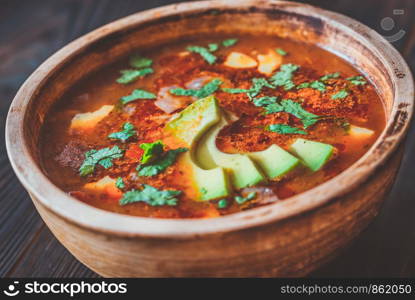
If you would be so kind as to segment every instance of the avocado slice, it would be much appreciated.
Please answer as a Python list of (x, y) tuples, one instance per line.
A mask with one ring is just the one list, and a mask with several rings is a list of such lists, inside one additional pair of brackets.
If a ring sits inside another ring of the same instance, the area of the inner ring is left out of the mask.
[(290, 150), (295, 154), (302, 160), (305, 165), (313, 171), (319, 171), (331, 157), (333, 153), (335, 148), (331, 145), (323, 143), (307, 140), (299, 138), (290, 146)]
[(192, 170), (195, 182), (198, 192), (198, 196), (200, 201), (207, 201), (226, 197), (230, 195), (232, 191), (228, 175), (222, 167), (217, 167), (210, 169), (203, 169), (198, 166), (193, 158), (191, 153), (187, 152), (184, 155), (184, 162), (189, 164)]
[(167, 123), (165, 127), (165, 131), (173, 135), (186, 143), (187, 143), (190, 148), (210, 127), (219, 122), (221, 114), (217, 101), (213, 95), (196, 101), (181, 111), (177, 118), (174, 119)]
[(205, 169), (199, 166), (194, 157), (194, 151), (198, 140), (207, 130), (220, 121), (221, 116), (217, 101), (213, 96), (198, 100), (190, 105), (180, 113), (178, 117), (166, 124), (165, 130), (166, 132), (183, 141), (189, 146), (190, 151), (183, 154), (184, 156), (184, 162), (190, 165), (198, 192), (200, 201), (206, 201), (226, 197), (230, 195), (232, 191), (229, 182), (228, 175), (222, 167), (215, 166)]
[(277, 145), (273, 144), (265, 150), (256, 152), (252, 152), (248, 154), (251, 159), (264, 171), (268, 178), (272, 179), (276, 179), (280, 178), (288, 173), (298, 166), (300, 160), (289, 153)]
[(228, 124), (223, 115), (219, 123), (218, 123), (211, 129), (200, 139), (195, 155), (196, 160), (200, 163), (201, 166), (208, 168), (218, 166), (225, 168), (230, 177), (230, 181), (235, 188), (239, 189), (257, 184), (265, 180), (266, 179), (260, 170), (250, 158), (248, 155), (242, 154), (231, 154), (225, 153), (219, 150), (216, 145), (216, 137), (222, 128)]

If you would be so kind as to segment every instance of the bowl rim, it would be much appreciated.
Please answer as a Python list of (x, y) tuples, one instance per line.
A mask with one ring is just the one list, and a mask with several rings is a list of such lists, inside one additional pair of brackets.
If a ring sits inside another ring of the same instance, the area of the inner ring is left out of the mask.
[[(398, 146), (408, 129), (413, 110), (414, 89), (412, 75), (408, 66), (397, 50), (378, 33), (357, 21), (343, 15), (305, 4), (288, 1), (256, 0), (202, 1), (174, 4), (136, 13), (103, 26), (73, 41), (51, 56), (26, 80), (17, 93), (10, 107), (6, 123), (6, 147), (11, 164), (18, 178), (33, 199), (65, 220), (82, 228), (106, 234), (127, 237), (186, 238), (246, 229), (272, 223), (309, 211), (343, 195), (368, 179), (373, 172), (386, 161)], [(61, 190), (49, 180), (31, 156), (23, 131), (24, 119), (29, 101), (34, 95), (37, 89), (50, 75), (59, 64), (90, 44), (105, 37), (111, 33), (135, 26), (143, 22), (166, 16), (215, 9), (226, 9), (245, 8), (259, 6), (263, 9), (280, 9), (298, 14), (316, 17), (359, 39), (376, 46), (378, 56), (383, 58), (385, 66), (392, 69), (399, 70), (407, 76), (403, 78), (393, 77), (395, 97), (389, 120), (380, 136), (371, 148), (353, 165), (332, 179), (312, 189), (280, 202), (217, 218), (207, 219), (162, 219), (131, 216), (105, 211), (86, 204), (70, 196)], [(406, 118), (400, 119), (405, 114)]]

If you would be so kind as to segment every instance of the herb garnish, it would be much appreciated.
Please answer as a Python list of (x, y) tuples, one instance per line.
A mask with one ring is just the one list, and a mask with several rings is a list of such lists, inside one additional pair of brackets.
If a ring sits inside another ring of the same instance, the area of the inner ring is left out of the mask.
[(124, 123), (122, 128), (123, 130), (119, 132), (115, 132), (108, 135), (108, 138), (114, 139), (118, 139), (122, 141), (122, 142), (126, 142), (128, 139), (136, 134), (136, 132), (133, 124), (127, 122), (125, 123)]
[(222, 40), (222, 45), (225, 47), (229, 47), (235, 45), (238, 41), (238, 39), (234, 38), (236, 39), (227, 39), (223, 41)]
[(321, 117), (311, 113), (303, 109), (300, 103), (295, 102), (290, 99), (284, 99), (279, 103), (273, 103), (265, 106), (266, 114), (281, 112), (285, 112), (291, 114), (300, 119), (303, 124), (304, 128), (314, 125)]
[(276, 52), (282, 56), (286, 56), (288, 53), (282, 49), (280, 48), (275, 49)]
[(160, 141), (153, 143), (145, 143), (140, 145), (141, 148), (145, 150), (141, 160), (141, 164), (137, 166), (136, 170), (138, 171), (138, 176), (154, 176), (161, 173), (168, 167), (175, 163), (177, 156), (181, 153), (189, 150), (186, 148), (178, 148), (173, 150), (165, 151), (163, 149), (164, 144)]
[(118, 177), (115, 184), (116, 187), (121, 190), (125, 188), (125, 184), (122, 178), (123, 177)]
[(127, 104), (127, 103), (140, 99), (155, 99), (157, 98), (156, 95), (150, 92), (146, 91), (142, 89), (135, 89), (130, 95), (122, 97), (120, 100), (123, 105)]
[(115, 146), (111, 148), (105, 148), (98, 150), (90, 150), (85, 153), (85, 159), (81, 166), (79, 170), (81, 176), (85, 176), (93, 173), (97, 164), (102, 165), (105, 169), (109, 168), (113, 165), (112, 160), (118, 158), (122, 158), (124, 151), (117, 146)]
[(143, 183), (143, 190), (132, 190), (125, 193), (118, 203), (121, 205), (126, 205), (132, 203), (138, 202), (142, 202), (146, 203), (151, 206), (162, 206), (164, 205), (173, 206), (177, 205), (178, 199), (175, 197), (181, 194), (181, 191), (169, 190), (159, 190), (152, 186)]
[(298, 134), (307, 135), (307, 132), (306, 132), (295, 127), (292, 127), (288, 125), (282, 124), (274, 124), (267, 126), (267, 130), (281, 134)]
[(152, 68), (145, 68), (137, 70), (132, 69), (122, 70), (119, 72), (123, 75), (117, 79), (116, 82), (122, 84), (126, 84), (130, 83), (134, 81), (140, 77), (150, 74), (154, 72)]
[(333, 73), (327, 74), (321, 77), (320, 80), (322, 81), (326, 81), (330, 79), (334, 79), (340, 77), (340, 72), (337, 72)]
[(272, 96), (263, 96), (265, 97), (255, 98), (253, 101), (254, 105), (259, 107), (263, 107), (268, 106), (268, 105), (277, 103), (278, 99), (278, 97)]
[(335, 100), (338, 99), (342, 99), (346, 98), (349, 94), (349, 92), (347, 90), (343, 89), (344, 90), (341, 90), (335, 94), (334, 93), (331, 97), (331, 99)]
[(135, 68), (139, 69), (149, 67), (151, 66), (153, 62), (151, 59), (144, 57), (143, 57), (138, 54), (136, 54), (132, 56), (131, 57), (129, 61), (129, 62), (132, 67)]
[(367, 84), (367, 82), (363, 76), (352, 76), (354, 77), (350, 77), (345, 80), (351, 81), (350, 82), (354, 85), (363, 85)]
[(141, 143), (139, 147), (144, 150), (144, 152), (141, 158), (141, 164), (146, 164), (151, 162), (155, 160), (160, 157), (160, 156), (163, 152), (164, 145), (163, 144), (161, 140), (151, 143)]
[(199, 99), (204, 98), (212, 94), (217, 91), (222, 82), (220, 79), (214, 79), (199, 89), (189, 89), (177, 88), (169, 90), (170, 93), (179, 96), (191, 96), (195, 97)]
[(219, 45), (216, 43), (211, 43), (209, 44), (208, 45), (208, 49), (210, 52), (214, 52), (218, 50), (219, 49)]
[(289, 64), (283, 64), (280, 68), (280, 70), (273, 75), (270, 79), (271, 83), (275, 86), (283, 86), (285, 90), (289, 90), (296, 86), (295, 85), (292, 80), (294, 72), (298, 70), (299, 69), (299, 65)]
[(207, 48), (199, 46), (188, 46), (186, 49), (191, 52), (197, 53), (197, 54), (201, 55), (204, 60), (210, 64), (214, 64), (216, 62), (217, 58), (217, 57), (210, 52)]
[(300, 84), (296, 86), (297, 89), (310, 88), (317, 90), (321, 92), (325, 92), (326, 90), (326, 86), (323, 82), (319, 81), (315, 80), (317, 81), (309, 82), (305, 82)]
[(237, 203), (241, 205), (242, 204), (248, 201), (252, 200), (257, 196), (257, 192), (253, 192), (249, 193), (246, 197), (239, 196), (235, 196), (235, 198), (234, 198)]

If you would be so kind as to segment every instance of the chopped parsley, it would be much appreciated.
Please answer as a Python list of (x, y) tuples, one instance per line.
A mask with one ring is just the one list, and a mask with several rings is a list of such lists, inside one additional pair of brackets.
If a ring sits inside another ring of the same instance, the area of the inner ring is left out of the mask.
[(219, 209), (223, 209), (227, 207), (228, 205), (228, 203), (226, 199), (222, 199), (220, 200), (219, 200), (217, 204)]
[(299, 66), (298, 65), (290, 64), (283, 64), (280, 68), (280, 70), (273, 75), (270, 79), (271, 83), (275, 86), (280, 86), (284, 87), (285, 90), (289, 90), (296, 86), (295, 85), (292, 80), (294, 72), (298, 70)]
[(321, 77), (320, 80), (322, 81), (326, 81), (330, 79), (334, 79), (340, 77), (340, 72), (337, 72), (333, 73), (327, 74)]
[(282, 124), (274, 124), (267, 126), (267, 130), (281, 134), (298, 134), (307, 135), (307, 132), (306, 132), (295, 127), (292, 127), (288, 125)]
[(123, 177), (118, 177), (115, 184), (117, 188), (121, 190), (125, 188), (125, 184), (122, 178)]
[(136, 54), (132, 56), (129, 61), (131, 67), (139, 69), (149, 67), (151, 67), (153, 62), (151, 59), (144, 57), (143, 57), (138, 54)]
[(81, 166), (79, 170), (81, 176), (85, 176), (93, 173), (97, 164), (102, 166), (107, 169), (113, 165), (112, 160), (118, 158), (122, 158), (124, 151), (117, 146), (115, 146), (111, 148), (105, 148), (98, 150), (90, 150), (85, 153), (85, 159)]
[(189, 89), (177, 88), (169, 90), (170, 93), (179, 96), (192, 96), (198, 98), (198, 99), (207, 97), (217, 91), (222, 82), (220, 79), (214, 79), (199, 89)]
[(156, 99), (156, 95), (152, 93), (142, 89), (135, 89), (130, 95), (122, 97), (120, 100), (123, 105), (127, 104), (127, 103), (140, 99)]
[(143, 183), (143, 189), (139, 190), (132, 190), (125, 193), (118, 203), (121, 205), (126, 205), (131, 203), (142, 202), (146, 203), (151, 206), (162, 206), (166, 205), (169, 206), (173, 206), (177, 205), (178, 200), (176, 197), (181, 194), (181, 191), (169, 190), (160, 190), (152, 186)]
[(290, 99), (284, 99), (279, 103), (275, 103), (265, 106), (266, 114), (281, 112), (285, 112), (291, 114), (300, 119), (303, 124), (304, 128), (314, 125), (321, 117), (311, 113), (303, 109), (300, 103), (295, 102)]
[(176, 149), (167, 151), (163, 153), (163, 154), (153, 161), (149, 163), (140, 165), (137, 166), (138, 175), (141, 176), (154, 176), (161, 173), (162, 172), (170, 166), (175, 163), (177, 156), (181, 153), (188, 151), (188, 149), (186, 148), (178, 148)]
[(326, 90), (326, 86), (323, 82), (319, 81), (314, 81), (312, 82), (305, 82), (300, 84), (296, 87), (297, 89), (310, 88), (317, 90), (321, 92), (325, 92)]
[(225, 47), (229, 47), (235, 45), (238, 41), (238, 39), (234, 38), (236, 39), (227, 39), (223, 41), (222, 40), (222, 45)]
[(218, 50), (219, 49), (219, 45), (216, 43), (211, 43), (209, 44), (208, 45), (208, 49), (210, 52), (214, 52)]
[(148, 67), (149, 68), (145, 68), (137, 70), (133, 69), (122, 70), (119, 72), (123, 75), (117, 79), (116, 82), (122, 84), (128, 84), (138, 79), (138, 78), (154, 72), (153, 69)]
[(243, 204), (248, 201), (253, 200), (255, 197), (256, 199), (257, 194), (256, 192), (252, 192), (250, 193), (245, 197), (239, 196), (235, 196), (235, 200), (239, 205)]
[(122, 131), (118, 132), (115, 132), (108, 135), (108, 138), (113, 139), (118, 139), (122, 141), (122, 142), (126, 142), (128, 139), (136, 134), (136, 132), (133, 124), (127, 122), (123, 124)]
[(249, 89), (231, 88), (227, 88), (221, 89), (225, 92), (234, 94), (239, 93), (246, 93), (250, 99), (251, 99), (256, 96), (260, 93), (263, 87), (274, 88), (276, 88), (271, 84), (264, 78), (253, 78), (251, 87)]
[(341, 90), (335, 94), (334, 93), (331, 97), (331, 99), (335, 100), (338, 99), (342, 99), (346, 98), (349, 94), (349, 92), (347, 90), (343, 89), (344, 90)]
[(210, 64), (214, 64), (216, 62), (217, 58), (217, 57), (210, 52), (207, 48), (199, 46), (188, 46), (187, 49), (188, 51), (196, 53), (200, 55), (204, 60)]
[(367, 82), (363, 76), (352, 76), (354, 77), (350, 77), (345, 80), (351, 81), (350, 82), (354, 85), (363, 85), (367, 84)]
[(163, 152), (164, 145), (163, 144), (161, 140), (151, 143), (143, 143), (139, 146), (144, 152), (141, 158), (141, 164), (146, 164), (151, 162), (155, 160), (160, 157)]
[(282, 49), (280, 48), (275, 49), (276, 52), (282, 56), (286, 56), (288, 53)]

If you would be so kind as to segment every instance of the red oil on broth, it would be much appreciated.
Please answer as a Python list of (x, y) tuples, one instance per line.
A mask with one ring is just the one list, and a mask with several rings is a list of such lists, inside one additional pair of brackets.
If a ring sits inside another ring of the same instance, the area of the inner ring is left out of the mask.
[(382, 102), (373, 85), (352, 66), (337, 56), (315, 46), (269, 36), (215, 36), (185, 40), (141, 52), (105, 68), (83, 80), (71, 89), (49, 112), (42, 129), (41, 148), (43, 167), (49, 178), (64, 191), (84, 202), (101, 209), (129, 215), (164, 218), (201, 218), (216, 217), (279, 201), (310, 189), (334, 177), (357, 161), (373, 144), (385, 126), (385, 114)]

